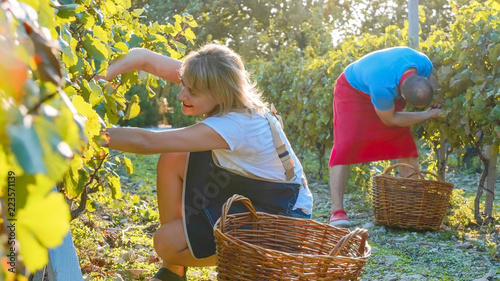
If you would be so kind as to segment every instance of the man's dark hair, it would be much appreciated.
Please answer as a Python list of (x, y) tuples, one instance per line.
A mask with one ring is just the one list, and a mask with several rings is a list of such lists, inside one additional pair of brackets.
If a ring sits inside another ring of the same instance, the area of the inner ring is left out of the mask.
[(431, 103), (433, 96), (433, 89), (428, 79), (425, 77), (418, 75), (411, 75), (403, 81), (401, 87), (402, 95), (406, 101), (410, 103), (416, 107), (423, 108), (427, 107)]

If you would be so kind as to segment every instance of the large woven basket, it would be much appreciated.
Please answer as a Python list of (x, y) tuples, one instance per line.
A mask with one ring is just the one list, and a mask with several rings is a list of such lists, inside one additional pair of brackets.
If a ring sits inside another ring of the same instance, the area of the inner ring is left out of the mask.
[[(404, 163), (399, 163), (386, 169), (383, 174), (373, 177), (373, 185), (372, 190), (374, 214), (376, 223), (384, 225), (420, 230), (438, 230), (446, 213), (449, 206), (449, 200), (454, 186), (450, 183), (445, 182), (438, 176), (431, 172), (425, 171), (420, 171), (412, 166)], [(407, 178), (391, 176), (390, 171), (397, 167), (407, 167), (415, 172)], [(425, 179), (424, 174), (432, 176), (436, 180)], [(418, 175), (418, 179), (408, 178), (414, 175)]]
[[(218, 280), (347, 280), (358, 280), (371, 253), (371, 248), (367, 242), (368, 234), (365, 229), (357, 229), (351, 232), (346, 229), (342, 229), (310, 220), (293, 218), (260, 212), (256, 212), (250, 200), (240, 195), (234, 195), (223, 206), (222, 215), (214, 226), (214, 233), (216, 241), (217, 275)], [(235, 201), (241, 201), (251, 212), (232, 214), (228, 215), (229, 208)]]

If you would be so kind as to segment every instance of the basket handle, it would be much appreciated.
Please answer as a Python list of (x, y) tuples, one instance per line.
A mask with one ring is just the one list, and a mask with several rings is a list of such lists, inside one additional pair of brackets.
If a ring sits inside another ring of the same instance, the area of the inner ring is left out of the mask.
[(413, 173), (408, 176), (408, 178), (412, 177), (412, 176), (417, 174), (418, 175), (420, 179), (424, 179), (423, 175), (421, 174), (427, 174), (431, 175), (437, 179), (438, 181), (443, 182), (443, 181), (439, 176), (434, 173), (427, 171), (419, 171), (418, 169), (411, 165), (404, 163), (399, 163), (389, 167), (385, 170), (383, 174), (387, 174), (393, 169), (397, 167), (405, 167), (410, 169), (413, 170)]
[(365, 247), (366, 241), (368, 238), (368, 232), (366, 229), (356, 228), (355, 230), (344, 236), (343, 236), (329, 254), (329, 255), (334, 257), (338, 255), (342, 249), (346, 246), (351, 239), (356, 236), (360, 236), (361, 237), (361, 241), (359, 247), (360, 253), (362, 253), (365, 251)]
[[(418, 173), (422, 179), (424, 179), (422, 175), (422, 174), (426, 174), (431, 175), (435, 178), (440, 182), (444, 182), (443, 181), (439, 176), (432, 172), (428, 171), (419, 171)], [(407, 177), (411, 178), (410, 177), (416, 174), (416, 172), (411, 174)]]
[(258, 217), (256, 211), (251, 202), (251, 200), (243, 196), (238, 194), (235, 194), (227, 200), (224, 204), (222, 208), (222, 213), (219, 221), (220, 223), (220, 228), (221, 232), (225, 232), (225, 228), (226, 216), (227, 216), (231, 206), (234, 202), (240, 201), (248, 208), (253, 219), (258, 220)]

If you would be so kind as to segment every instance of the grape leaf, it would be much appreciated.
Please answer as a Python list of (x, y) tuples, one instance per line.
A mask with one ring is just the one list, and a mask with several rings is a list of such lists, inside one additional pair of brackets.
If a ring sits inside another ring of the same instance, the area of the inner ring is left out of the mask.
[[(37, 134), (33, 126), (32, 122), (24, 122), (21, 124), (7, 126), (7, 131), (10, 138), (10, 147), (15, 156), (18, 163), (23, 168), (24, 172), (28, 174), (47, 173), (47, 170), (43, 161), (43, 151)], [(31, 120), (30, 116), (26, 116), (26, 120)]]
[(69, 219), (70, 221), (69, 209), (62, 195), (56, 192), (51, 192), (45, 197), (40, 197), (30, 196), (28, 199), (24, 208), (19, 210), (17, 216), (17, 237), (21, 245), (20, 252), (23, 257), (24, 262), (32, 272), (42, 268), (47, 264), (48, 258), (47, 248), (51, 248), (60, 245), (64, 237), (69, 232)]
[(127, 108), (125, 115), (123, 119), (126, 120), (132, 119), (133, 118), (137, 116), (140, 112), (139, 99), (138, 95), (133, 95), (131, 98), (131, 99)]

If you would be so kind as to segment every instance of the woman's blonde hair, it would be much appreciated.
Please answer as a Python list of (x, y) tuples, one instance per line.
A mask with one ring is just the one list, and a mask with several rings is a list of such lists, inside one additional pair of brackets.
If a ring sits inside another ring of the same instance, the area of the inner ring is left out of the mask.
[(181, 77), (186, 78), (189, 82), (193, 93), (205, 91), (212, 98), (219, 103), (212, 112), (208, 113), (207, 117), (218, 115), (222, 115), (233, 111), (240, 112), (247, 112), (251, 114), (258, 113), (264, 113), (268, 104), (261, 99), (261, 92), (257, 90), (255, 83), (251, 82), (249, 74), (245, 69), (244, 65), (240, 56), (228, 47), (216, 44), (208, 44), (195, 51), (191, 52), (186, 58), (181, 68), (180, 73)]

